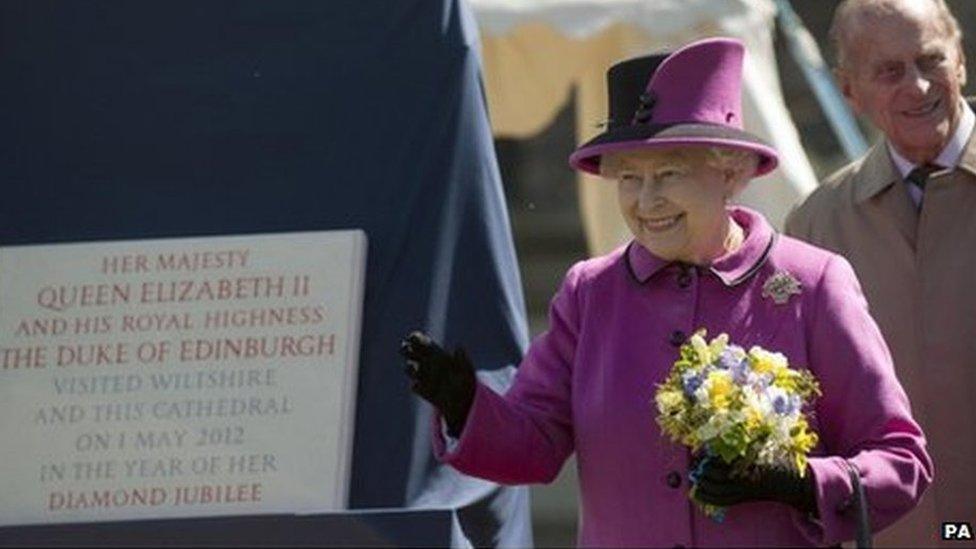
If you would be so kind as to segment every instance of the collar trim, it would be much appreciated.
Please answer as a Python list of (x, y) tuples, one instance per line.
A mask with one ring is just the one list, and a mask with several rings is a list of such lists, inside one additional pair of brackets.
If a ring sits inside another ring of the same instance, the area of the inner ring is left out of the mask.
[[(777, 240), (777, 234), (761, 215), (747, 208), (738, 206), (731, 208), (730, 213), (746, 232), (746, 237), (741, 247), (735, 252), (722, 257), (705, 268), (717, 277), (728, 287), (739, 285), (753, 276), (761, 269), (768, 259)], [(624, 261), (630, 275), (637, 284), (645, 284), (657, 273), (672, 265), (685, 265), (684, 263), (664, 260), (656, 256), (639, 244), (636, 240), (631, 240), (624, 252)]]
[(773, 232), (770, 237), (766, 246), (761, 256), (752, 267), (736, 279), (730, 281), (726, 281), (726, 277), (712, 269), (712, 272), (721, 279), (726, 286), (733, 287), (738, 285), (755, 275), (766, 263), (777, 240), (778, 234)]

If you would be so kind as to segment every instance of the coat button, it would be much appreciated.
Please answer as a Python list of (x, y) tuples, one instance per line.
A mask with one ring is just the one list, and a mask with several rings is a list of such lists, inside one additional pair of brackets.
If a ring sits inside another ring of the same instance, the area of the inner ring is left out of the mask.
[(681, 475), (675, 471), (671, 471), (666, 477), (666, 482), (669, 487), (674, 488), (679, 488), (681, 485)]
[(670, 344), (675, 347), (679, 347), (684, 344), (687, 338), (684, 332), (680, 330), (675, 330), (671, 335), (669, 339)]

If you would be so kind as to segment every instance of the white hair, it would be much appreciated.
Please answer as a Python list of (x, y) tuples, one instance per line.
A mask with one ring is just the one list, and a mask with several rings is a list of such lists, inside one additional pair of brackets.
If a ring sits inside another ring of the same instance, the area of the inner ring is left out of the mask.
[(733, 182), (730, 197), (738, 195), (745, 187), (753, 177), (759, 164), (759, 155), (752, 151), (722, 147), (678, 147), (670, 149), (642, 149), (606, 154), (602, 155), (600, 163), (600, 175), (607, 178), (616, 178), (618, 173), (630, 158), (647, 158), (652, 157), (662, 159), (675, 160), (686, 163), (698, 160), (693, 156), (689, 158), (689, 153), (704, 151), (707, 165), (724, 172), (731, 172)]
[(760, 159), (757, 153), (741, 149), (717, 148), (708, 148), (709, 154), (709, 165), (722, 171), (732, 171), (734, 184), (730, 196), (738, 196), (756, 173)]
[[(835, 65), (841, 69), (850, 69), (850, 56), (847, 49), (859, 24), (865, 19), (905, 14), (906, 0), (842, 0), (835, 10), (829, 32), (829, 40), (835, 55)], [(911, 8), (919, 6), (918, 2), (925, 1), (929, 2), (945, 36), (955, 43), (957, 54), (963, 59), (962, 32), (958, 22), (944, 0), (909, 0)]]

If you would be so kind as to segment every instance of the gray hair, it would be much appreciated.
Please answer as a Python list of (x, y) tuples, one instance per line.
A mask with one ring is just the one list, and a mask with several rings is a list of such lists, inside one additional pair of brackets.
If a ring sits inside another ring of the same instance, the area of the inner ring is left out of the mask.
[(730, 198), (739, 195), (755, 174), (759, 164), (760, 159), (758, 154), (747, 150), (724, 148), (709, 148), (709, 165), (720, 170), (733, 172), (734, 183)]
[[(829, 39), (836, 59), (835, 66), (842, 69), (848, 68), (849, 60), (846, 49), (853, 31), (853, 22), (865, 17), (878, 17), (894, 15), (903, 13), (903, 8), (905, 4), (903, 0), (843, 0), (835, 10), (829, 32)], [(958, 22), (944, 0), (909, 0), (912, 2), (929, 1), (934, 9), (934, 13), (944, 32), (955, 43), (960, 60), (963, 54), (962, 39), (962, 32)]]

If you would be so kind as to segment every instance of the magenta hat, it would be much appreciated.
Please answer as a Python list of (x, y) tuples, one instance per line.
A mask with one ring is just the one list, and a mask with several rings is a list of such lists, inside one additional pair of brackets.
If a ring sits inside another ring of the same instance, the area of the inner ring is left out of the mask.
[(729, 38), (710, 38), (692, 43), (670, 54), (650, 55), (617, 63), (608, 70), (609, 118), (605, 131), (581, 146), (570, 155), (569, 162), (573, 168), (598, 175), (601, 156), (606, 153), (668, 147), (701, 146), (740, 149), (757, 153), (760, 159), (754, 176), (762, 175), (774, 169), (778, 162), (777, 151), (760, 139), (742, 129), (741, 102), (741, 83), (744, 48), (740, 41)]

